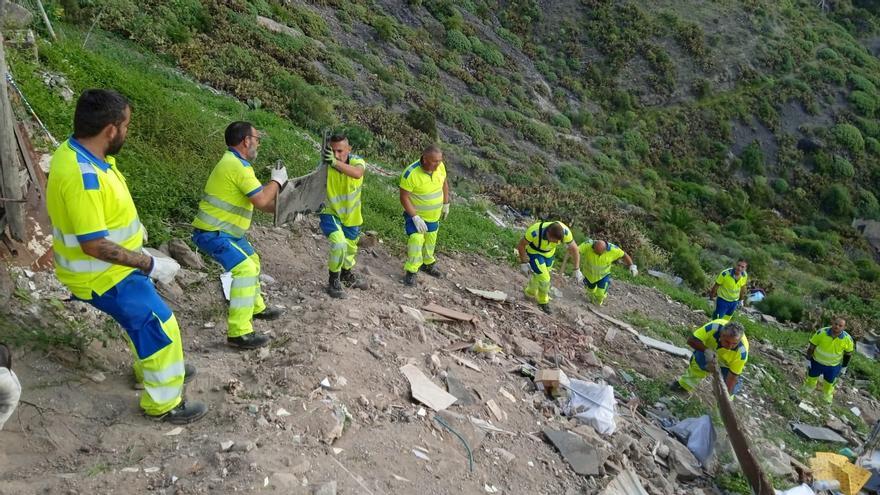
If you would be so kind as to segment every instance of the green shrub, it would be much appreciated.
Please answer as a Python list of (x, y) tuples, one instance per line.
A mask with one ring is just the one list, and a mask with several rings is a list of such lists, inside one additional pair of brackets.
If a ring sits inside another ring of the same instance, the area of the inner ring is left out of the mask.
[(572, 125), (571, 121), (568, 117), (563, 114), (556, 114), (550, 119), (550, 123), (554, 126), (566, 129), (571, 129)]
[(447, 31), (446, 42), (447, 48), (456, 52), (463, 53), (471, 52), (471, 42), (466, 35), (465, 35), (460, 31), (454, 29)]
[(858, 128), (850, 124), (842, 123), (834, 126), (832, 132), (838, 145), (857, 155), (862, 153), (865, 147), (865, 143), (862, 135)]
[(866, 137), (865, 140), (866, 150), (871, 154), (875, 156), (880, 155), (880, 141), (872, 137)]
[(317, 88), (307, 83), (300, 77), (294, 74), (286, 74), (287, 77), (278, 78), (279, 89), (283, 94), (287, 94), (290, 99), (288, 105), (288, 114), (292, 120), (311, 130), (317, 130), (332, 125), (335, 120), (333, 104), (319, 92)]
[(579, 129), (583, 129), (592, 125), (593, 121), (593, 116), (587, 109), (582, 109), (569, 114), (569, 117), (573, 126)]
[(794, 242), (792, 246), (795, 251), (813, 260), (820, 260), (826, 256), (828, 252), (828, 245), (823, 241), (808, 239), (799, 239)]
[(875, 282), (880, 280), (880, 266), (871, 259), (862, 258), (855, 261), (854, 263), (858, 271), (859, 278), (868, 282)]
[(741, 164), (743, 170), (752, 174), (759, 174), (763, 175), (765, 167), (763, 152), (761, 146), (757, 141), (752, 141), (744, 150), (740, 156)]
[(849, 80), (853, 88), (854, 89), (862, 91), (873, 94), (877, 94), (877, 89), (875, 85), (867, 78), (860, 74), (852, 73), (849, 76)]
[(782, 321), (798, 323), (802, 320), (804, 313), (804, 304), (802, 299), (784, 292), (774, 292), (769, 294), (761, 301), (756, 305), (761, 312), (771, 315)]
[(880, 217), (880, 203), (875, 195), (870, 191), (859, 187), (857, 210), (860, 216), (875, 219)]
[(841, 58), (837, 52), (833, 49), (829, 47), (823, 47), (818, 50), (816, 54), (818, 59), (833, 62), (837, 62), (841, 61)]
[(622, 135), (624, 149), (635, 153), (643, 158), (649, 151), (649, 145), (646, 139), (642, 136), (640, 132), (636, 130), (628, 130)]
[(866, 92), (857, 90), (849, 94), (849, 100), (853, 107), (862, 115), (870, 117), (874, 115), (880, 103), (876, 97)]
[(853, 208), (850, 194), (848, 189), (843, 184), (834, 184), (824, 191), (820, 200), (820, 205), (823, 211), (830, 215), (838, 218), (851, 216)]
[(376, 31), (379, 38), (385, 41), (390, 41), (398, 37), (398, 33), (396, 24), (393, 19), (392, 19), (387, 16), (380, 16), (374, 21), (373, 26)]
[(552, 128), (544, 124), (530, 120), (526, 123), (526, 127), (523, 131), (527, 139), (540, 145), (547, 146), (552, 146), (555, 142), (555, 133)]
[(683, 248), (678, 248), (670, 259), (670, 264), (674, 272), (684, 280), (692, 288), (699, 291), (705, 290), (708, 282), (707, 276), (699, 262), (698, 256), (694, 251)]
[(790, 186), (786, 180), (782, 178), (776, 178), (771, 181), (771, 186), (776, 193), (780, 194), (784, 194), (788, 191)]

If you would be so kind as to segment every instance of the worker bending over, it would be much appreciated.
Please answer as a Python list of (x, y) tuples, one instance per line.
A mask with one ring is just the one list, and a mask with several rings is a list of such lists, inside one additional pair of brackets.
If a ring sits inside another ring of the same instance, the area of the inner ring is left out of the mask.
[(516, 247), (523, 273), (532, 274), (528, 284), (524, 289), (525, 295), (536, 300), (540, 309), (547, 314), (553, 313), (549, 307), (551, 279), (550, 270), (553, 264), (557, 246), (561, 243), (566, 245), (570, 256), (574, 261), (574, 272), (576, 278), (582, 277), (580, 270), (580, 258), (578, 254), (578, 247), (569, 228), (560, 221), (539, 221), (528, 228)]

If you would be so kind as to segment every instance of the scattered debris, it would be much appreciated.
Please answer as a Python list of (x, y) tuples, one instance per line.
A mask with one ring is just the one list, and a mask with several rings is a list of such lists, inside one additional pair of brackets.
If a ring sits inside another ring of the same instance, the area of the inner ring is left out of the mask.
[(670, 354), (690, 359), (692, 351), (646, 336), (640, 334), (638, 337), (641, 342), (648, 347), (666, 352)]
[(817, 417), (819, 416), (819, 412), (812, 406), (808, 404), (805, 402), (800, 402), (798, 405), (799, 408)]
[(483, 290), (466, 287), (466, 290), (471, 293), (486, 299), (494, 301), (503, 302), (508, 298), (507, 294), (501, 291), (496, 290), (490, 291)]
[(616, 429), (614, 388), (609, 385), (599, 384), (573, 379), (565, 388), (570, 391), (569, 401), (565, 409), (566, 415), (574, 417), (582, 423), (592, 426), (599, 433), (605, 435), (612, 435)]
[(494, 400), (491, 399), (486, 402), (486, 406), (494, 417), (499, 421), (507, 421), (507, 416), (506, 412), (501, 409)]
[(513, 403), (516, 403), (517, 401), (516, 397), (502, 387), (502, 388), (499, 389), (499, 393)]
[(820, 481), (826, 481), (835, 480), (839, 482), (840, 487), (840, 491), (847, 495), (853, 495), (857, 494), (871, 477), (871, 472), (853, 464), (844, 456), (839, 454), (828, 452), (816, 452), (814, 457), (809, 460), (810, 466), (812, 468), (815, 480)]
[(539, 359), (543, 354), (543, 347), (536, 342), (527, 338), (518, 336), (512, 338), (516, 354), (524, 358), (532, 358)]
[(400, 307), (401, 312), (410, 316), (417, 321), (422, 323), (426, 321), (424, 316), (421, 311), (415, 308), (401, 304)]
[(621, 472), (606, 486), (605, 490), (601, 492), (601, 495), (648, 495), (643, 486), (639, 477), (628, 468)]
[(683, 283), (683, 279), (679, 276), (675, 276), (659, 271), (650, 269), (646, 272), (652, 276), (659, 279), (664, 280), (674, 285), (678, 286)]
[(186, 268), (197, 270), (201, 270), (205, 269), (205, 264), (202, 258), (198, 253), (193, 251), (186, 242), (178, 238), (172, 238), (168, 243), (168, 248), (170, 256), (182, 266)]
[(181, 427), (176, 427), (171, 430), (165, 433), (164, 435), (167, 436), (175, 436), (179, 435), (183, 432), (183, 428)]
[(542, 369), (537, 371), (534, 381), (538, 389), (546, 392), (552, 396), (558, 396), (562, 387), (566, 387), (570, 385), (570, 381), (563, 371), (559, 369)]
[(711, 419), (709, 415), (704, 415), (697, 418), (689, 418), (685, 419), (673, 426), (670, 430), (678, 439), (684, 443), (702, 465), (706, 466), (708, 461), (712, 455), (717, 436)]
[(829, 428), (812, 426), (802, 423), (793, 423), (792, 426), (793, 431), (811, 440), (822, 441), (836, 443), (846, 444), (849, 442), (840, 435)]
[(442, 411), (451, 405), (456, 402), (456, 397), (444, 391), (428, 379), (419, 368), (411, 364), (400, 367), (400, 370), (408, 380), (411, 386), (413, 398), (436, 411)]
[(412, 453), (418, 458), (422, 460), (430, 462), (430, 457), (424, 452), (421, 449), (413, 448)]
[(479, 372), (483, 372), (476, 364), (469, 360), (460, 356), (453, 354), (449, 355), (459, 364), (473, 370)]
[(583, 438), (579, 436), (566, 431), (561, 431), (550, 428), (544, 428), (543, 433), (560, 452), (563, 457), (571, 466), (577, 474), (582, 475), (595, 476), (599, 474), (599, 459), (595, 448), (587, 444)]
[(432, 303), (423, 307), (422, 309), (442, 316), (454, 320), (475, 323), (477, 319), (475, 316), (452, 309), (441, 306), (437, 304)]
[(449, 373), (446, 377), (447, 391), (457, 399), (456, 405), (467, 406), (475, 404), (477, 401), (473, 394), (467, 386), (456, 377)]

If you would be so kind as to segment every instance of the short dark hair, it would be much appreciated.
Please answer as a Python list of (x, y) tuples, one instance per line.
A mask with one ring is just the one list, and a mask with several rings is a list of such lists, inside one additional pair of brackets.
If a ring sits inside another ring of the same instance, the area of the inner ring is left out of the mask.
[(337, 143), (348, 140), (347, 136), (343, 133), (339, 133), (331, 135), (328, 142), (331, 143)]
[(73, 134), (75, 138), (89, 138), (97, 135), (109, 125), (117, 125), (125, 121), (125, 110), (130, 107), (129, 101), (116, 91), (104, 89), (87, 89), (80, 95), (75, 109), (73, 127)]
[(228, 125), (225, 131), (224, 138), (225, 136), (225, 142), (227, 146), (237, 146), (249, 135), (254, 127), (251, 123), (243, 121), (237, 121)]
[(430, 154), (439, 153), (443, 154), (442, 153), (442, 151), (439, 146), (435, 144), (431, 144), (424, 149), (422, 153), (422, 156)]
[(558, 222), (554, 222), (547, 227), (547, 236), (556, 239), (562, 240), (565, 234), (563, 226)]

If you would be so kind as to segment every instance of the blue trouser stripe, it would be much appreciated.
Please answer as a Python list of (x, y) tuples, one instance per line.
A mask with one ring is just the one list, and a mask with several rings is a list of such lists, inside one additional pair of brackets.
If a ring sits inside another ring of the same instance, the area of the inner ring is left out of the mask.
[(808, 373), (809, 377), (814, 378), (822, 376), (826, 383), (834, 383), (842, 369), (842, 364), (832, 366), (824, 365), (814, 360), (811, 360)]
[(140, 359), (146, 359), (171, 343), (161, 325), (172, 317), (172, 312), (158, 294), (152, 281), (139, 271), (135, 271), (103, 294), (99, 296), (94, 293), (88, 303), (111, 316), (125, 329)]
[[(412, 220), (411, 216), (404, 212), (403, 214), (405, 219), (405, 231), (407, 236), (411, 235), (418, 232)], [(433, 232), (439, 230), (439, 221), (437, 222), (426, 222), (427, 228), (427, 232)]]
[(715, 309), (713, 315), (713, 319), (717, 319), (732, 315), (739, 306), (739, 301), (728, 301), (720, 297), (716, 297), (716, 304)]
[(221, 264), (226, 271), (230, 271), (236, 266), (247, 259), (247, 257), (254, 254), (255, 250), (245, 237), (234, 237), (227, 233), (220, 231), (203, 231), (195, 228), (192, 239), (198, 248), (204, 251)]
[(590, 282), (585, 278), (583, 283), (586, 288), (590, 289), (600, 288), (606, 290), (610, 287), (611, 283), (611, 276), (612, 275), (608, 274), (601, 279), (594, 283)]
[(529, 260), (529, 264), (534, 274), (541, 274), (543, 270), (538, 265), (543, 265), (548, 269), (553, 266), (554, 261), (554, 257), (549, 257), (549, 258), (539, 254), (527, 253)]
[(319, 226), (323, 234), (328, 237), (333, 233), (341, 229), (346, 239), (353, 240), (359, 239), (360, 231), (360, 226), (353, 226), (349, 227), (342, 225), (340, 220), (337, 216), (330, 214), (319, 214)]

